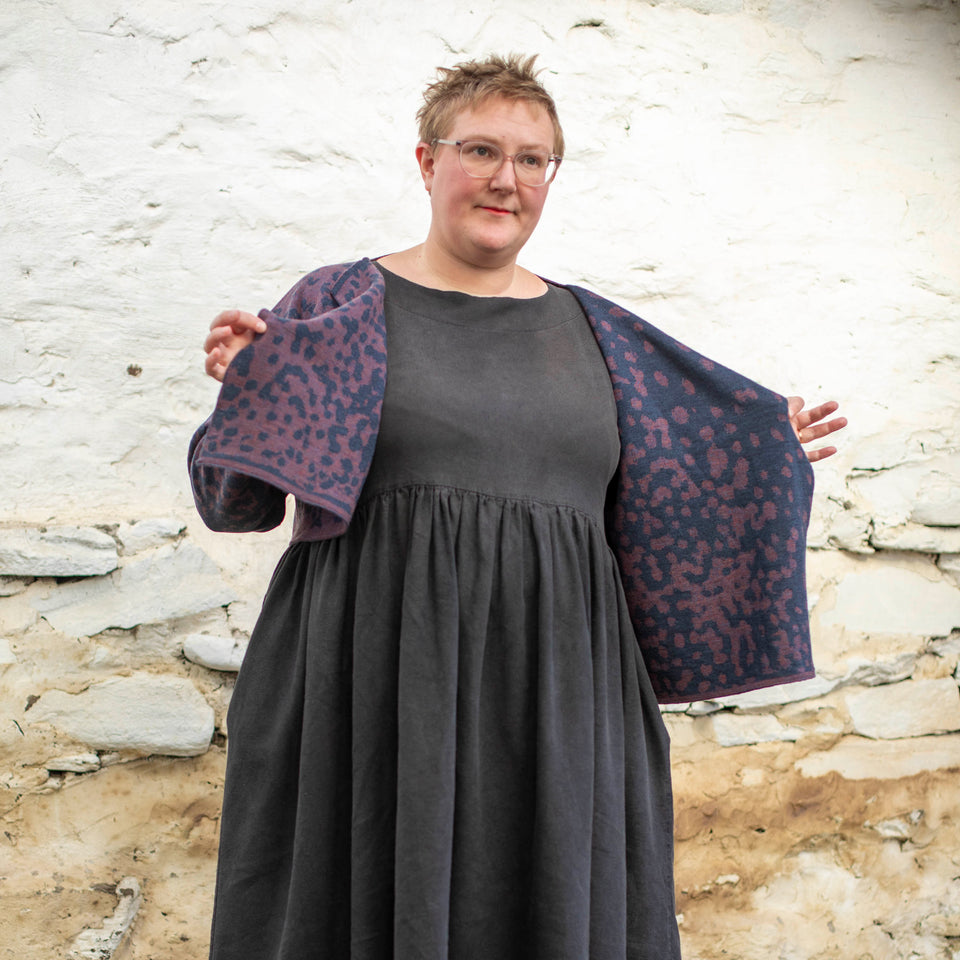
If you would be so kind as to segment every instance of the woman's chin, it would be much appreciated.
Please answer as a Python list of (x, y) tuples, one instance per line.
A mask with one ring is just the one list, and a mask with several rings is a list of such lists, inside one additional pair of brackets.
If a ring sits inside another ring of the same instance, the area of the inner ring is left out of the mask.
[(510, 262), (515, 260), (527, 238), (520, 239), (514, 231), (507, 231), (484, 231), (470, 237), (470, 244), (478, 255), (486, 259), (492, 259)]

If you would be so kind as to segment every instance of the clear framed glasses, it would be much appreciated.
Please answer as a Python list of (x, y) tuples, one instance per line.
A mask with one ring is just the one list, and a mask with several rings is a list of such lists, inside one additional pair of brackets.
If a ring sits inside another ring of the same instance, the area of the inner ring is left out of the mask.
[(562, 158), (548, 153), (534, 150), (519, 153), (515, 155), (506, 155), (497, 145), (481, 140), (452, 140), (436, 138), (433, 143), (458, 147), (461, 167), (466, 174), (472, 177), (485, 179), (494, 176), (500, 169), (505, 160), (512, 160), (517, 180), (527, 185), (540, 187), (548, 185), (555, 177)]

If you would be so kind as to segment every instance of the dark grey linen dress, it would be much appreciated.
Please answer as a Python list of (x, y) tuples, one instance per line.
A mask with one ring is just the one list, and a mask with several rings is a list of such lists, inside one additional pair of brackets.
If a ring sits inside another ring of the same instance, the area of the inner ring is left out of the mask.
[(603, 533), (604, 500), (619, 457), (615, 404), (602, 356), (575, 297), (555, 286), (536, 299), (484, 298), (421, 287), (385, 271), (388, 377), (374, 461), (349, 530), (338, 539), (291, 544), (273, 575), (230, 705), (228, 760), (211, 953), (213, 960), (670, 960), (679, 957), (672, 874), (672, 816), (668, 740), (630, 623), (616, 565)]

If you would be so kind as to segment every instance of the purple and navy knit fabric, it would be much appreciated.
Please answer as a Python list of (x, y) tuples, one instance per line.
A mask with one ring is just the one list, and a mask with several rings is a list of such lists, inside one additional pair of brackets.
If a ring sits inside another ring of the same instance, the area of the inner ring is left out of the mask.
[[(702, 356), (622, 308), (586, 290), (570, 286), (585, 311), (607, 363), (617, 405), (622, 458), (608, 510), (607, 534), (619, 565), (632, 620), (651, 680), (661, 702), (701, 700), (813, 676), (806, 603), (804, 555), (813, 483), (811, 467), (789, 423), (785, 398)], [(387, 374), (383, 277), (369, 260), (318, 269), (300, 280), (272, 311), (260, 311), (268, 330), (236, 357), (227, 371), (215, 411), (190, 442), (190, 469), (198, 511), (213, 530), (269, 530), (283, 520), (285, 493), (297, 497), (296, 541), (338, 537), (348, 526), (372, 460)]]

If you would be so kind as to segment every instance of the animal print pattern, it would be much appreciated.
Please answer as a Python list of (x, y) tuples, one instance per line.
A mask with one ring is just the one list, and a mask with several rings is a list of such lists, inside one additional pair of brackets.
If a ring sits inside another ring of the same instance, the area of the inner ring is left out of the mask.
[[(589, 319), (609, 369), (618, 411), (622, 456), (607, 519), (608, 538), (619, 564), (632, 621), (651, 680), (661, 702), (700, 700), (813, 676), (805, 588), (805, 539), (812, 494), (812, 469), (790, 425), (785, 399), (693, 351), (622, 308), (586, 290), (570, 286)], [(190, 464), (196, 504), (207, 525), (219, 530), (266, 530), (282, 521), (285, 492), (298, 498), (294, 540), (326, 539), (345, 532), (373, 457), (386, 377), (384, 286), (380, 272), (367, 259), (314, 271), (299, 282), (272, 311), (260, 311), (268, 331), (238, 355), (228, 369), (215, 411), (191, 443)]]
[[(318, 269), (298, 282), (272, 311), (259, 311), (268, 328), (255, 342), (239, 352), (227, 369), (215, 410), (191, 444), (190, 458), (195, 500), (202, 517), (211, 529), (236, 532), (269, 529), (283, 520), (272, 523), (277, 496), (291, 492), (298, 500), (294, 540), (324, 539), (341, 535), (347, 528), (373, 457), (384, 391), (386, 358), (383, 278), (368, 261), (366, 272), (343, 265)], [(271, 487), (239, 480), (234, 474), (265, 482)]]
[(608, 365), (618, 409), (621, 454), (616, 493), (607, 519), (608, 537), (618, 559), (627, 599), (647, 667), (661, 703), (700, 700), (813, 676), (805, 587), (805, 543), (813, 485), (813, 470), (789, 422), (786, 399), (699, 354), (625, 310), (585, 290), (571, 287), (589, 317)]

